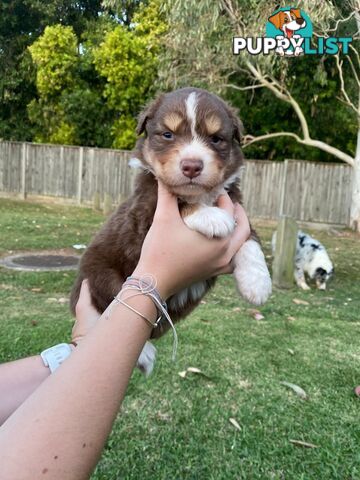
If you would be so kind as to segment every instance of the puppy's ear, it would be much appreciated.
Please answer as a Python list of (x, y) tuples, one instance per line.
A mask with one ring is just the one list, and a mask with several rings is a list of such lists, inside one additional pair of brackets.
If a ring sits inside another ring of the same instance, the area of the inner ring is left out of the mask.
[(293, 7), (290, 11), (294, 13), (296, 17), (297, 18), (301, 18), (301, 16), (300, 9), (295, 9)]
[(155, 99), (150, 102), (143, 110), (139, 115), (138, 118), (138, 122), (136, 130), (136, 133), (139, 135), (143, 133), (146, 129), (146, 124), (148, 120), (148, 119), (152, 118), (163, 100), (164, 94), (161, 94)]
[(281, 11), (273, 15), (268, 18), (269, 22), (270, 22), (278, 29), (280, 29), (281, 23), (281, 19), (283, 12)]
[(238, 113), (238, 112), (235, 108), (229, 107), (228, 108), (229, 114), (233, 123), (233, 138), (239, 142), (240, 144), (242, 139), (244, 129), (243, 124), (239, 118)]
[(236, 116), (235, 115), (234, 124), (234, 137), (240, 144), (243, 136), (244, 128), (242, 121)]

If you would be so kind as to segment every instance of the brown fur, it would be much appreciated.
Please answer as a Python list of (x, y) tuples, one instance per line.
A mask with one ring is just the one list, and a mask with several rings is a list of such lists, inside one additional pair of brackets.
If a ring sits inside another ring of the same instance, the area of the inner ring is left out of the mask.
[[(242, 126), (234, 111), (219, 98), (199, 89), (184, 89), (157, 97), (140, 115), (137, 130), (139, 134), (146, 130), (146, 137), (138, 140), (135, 152), (145, 166), (155, 170), (171, 190), (175, 189), (173, 169), (173, 159), (179, 146), (191, 138), (184, 105), (184, 100), (192, 91), (196, 91), (202, 102), (199, 107), (199, 129), (205, 140), (208, 138), (205, 119), (211, 119), (215, 113), (221, 124), (221, 134), (226, 140), (223, 145), (212, 145), (209, 140), (209, 151), (213, 151), (215, 172), (219, 183), (234, 174), (242, 163), (243, 159), (239, 144)], [(85, 252), (81, 260), (78, 277), (71, 293), (71, 307), (73, 314), (78, 300), (82, 279), (88, 279), (93, 304), (99, 312), (103, 312), (119, 291), (124, 280), (134, 271), (139, 259), (143, 241), (152, 223), (157, 201), (157, 181), (153, 173), (143, 171), (137, 175), (134, 192), (131, 197), (118, 208), (95, 237)], [(179, 141), (172, 144), (154, 133), (158, 129), (167, 129), (163, 122), (164, 118), (172, 120), (180, 118), (185, 119), (181, 123), (177, 122), (176, 129), (181, 130)], [(201, 299), (194, 299), (190, 296), (186, 304), (180, 309), (168, 309), (173, 322), (185, 317), (199, 304)], [(235, 180), (227, 189), (232, 200), (241, 203), (241, 193)], [(196, 204), (188, 205), (187, 201), (179, 195), (179, 206), (185, 216), (196, 207)], [(169, 327), (166, 322), (152, 332), (152, 337), (156, 338), (162, 335)], [(203, 190), (211, 192), (216, 178), (211, 177)], [(206, 291), (215, 284), (216, 278), (206, 280)], [(254, 231), (252, 237), (257, 238)]]

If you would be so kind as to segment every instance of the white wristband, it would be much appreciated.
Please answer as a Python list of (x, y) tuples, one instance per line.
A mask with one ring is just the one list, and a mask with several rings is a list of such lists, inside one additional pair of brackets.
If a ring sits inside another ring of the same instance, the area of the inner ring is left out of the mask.
[(72, 350), (69, 344), (65, 343), (60, 344), (56, 345), (45, 350), (40, 354), (45, 366), (50, 368), (51, 374), (62, 364), (64, 360), (70, 356)]

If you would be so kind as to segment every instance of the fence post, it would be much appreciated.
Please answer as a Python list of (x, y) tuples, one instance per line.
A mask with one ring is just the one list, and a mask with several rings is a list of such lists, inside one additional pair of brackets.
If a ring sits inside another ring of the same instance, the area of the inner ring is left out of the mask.
[(21, 198), (25, 200), (26, 198), (26, 179), (27, 149), (27, 144), (25, 141), (22, 145), (21, 162)]
[(282, 215), (279, 219), (276, 235), (276, 244), (273, 265), (273, 285), (279, 288), (292, 288), (294, 281), (294, 260), (296, 248), (297, 232), (297, 225), (294, 219), (288, 216)]
[(106, 216), (110, 214), (112, 211), (113, 207), (112, 202), (112, 198), (110, 194), (105, 193), (104, 198), (104, 202), (103, 211)]
[(94, 194), (93, 201), (93, 206), (95, 210), (99, 210), (101, 209), (101, 205), (100, 196), (99, 192), (95, 192)]
[(78, 173), (78, 177), (77, 196), (77, 202), (80, 206), (81, 203), (82, 187), (83, 162), (83, 155), (84, 151), (83, 147), (80, 147), (79, 152), (79, 158)]
[(281, 183), (281, 194), (280, 199), (279, 216), (285, 215), (284, 214), (285, 203), (286, 197), (286, 191), (288, 172), (288, 166), (289, 162), (286, 158), (284, 161), (283, 173)]

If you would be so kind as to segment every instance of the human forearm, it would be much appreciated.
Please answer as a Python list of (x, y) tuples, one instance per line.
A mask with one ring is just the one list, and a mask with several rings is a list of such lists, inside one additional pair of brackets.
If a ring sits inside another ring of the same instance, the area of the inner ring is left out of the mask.
[[(46, 479), (84, 479), (88, 477), (98, 459), (122, 400), (133, 368), (141, 350), (150, 333), (150, 328), (144, 320), (122, 305), (117, 305), (113, 309), (108, 320), (104, 314), (96, 326), (58, 370), (46, 380), (16, 412), (5, 423), (0, 430), (0, 478), (5, 479), (16, 478), (19, 471), (23, 480), (37, 478), (46, 470)], [(151, 300), (143, 296), (125, 300), (151, 319), (155, 321), (156, 311)], [(18, 460), (18, 452), (27, 466), (26, 475)]]
[(45, 367), (40, 355), (18, 360), (0, 365), (0, 425), (24, 402), (26, 398), (36, 390), (39, 386), (50, 374), (49, 369)]
[[(7, 480), (18, 478), (24, 480), (38, 478), (54, 479), (79, 480), (88, 478), (97, 461), (125, 393), (126, 387), (135, 363), (151, 329), (144, 320), (125, 306), (117, 305), (108, 319), (104, 314), (88, 334), (80, 328), (73, 331), (73, 339), (84, 339), (74, 352), (53, 375), (49, 376), (0, 428), (0, 479)], [(208, 239), (186, 227), (179, 213), (177, 198), (172, 195), (159, 183), (158, 202), (153, 222), (144, 242), (139, 263), (133, 275), (138, 277), (151, 272), (157, 282), (157, 288), (162, 298), (166, 298), (192, 283), (232, 270), (229, 266), (233, 257), (249, 235), (249, 226), (245, 215), (240, 206), (233, 206), (231, 200), (223, 195), (222, 207), (235, 218), (237, 225), (230, 239)], [(151, 320), (155, 320), (156, 312), (152, 300), (141, 295), (126, 301)], [(91, 302), (89, 287), (84, 281), (76, 312), (77, 317), (84, 315)]]

